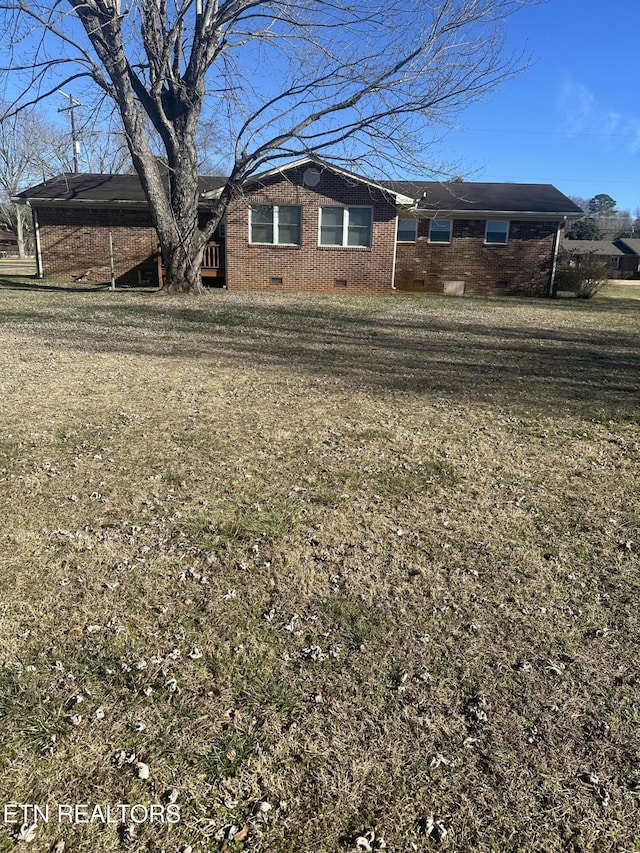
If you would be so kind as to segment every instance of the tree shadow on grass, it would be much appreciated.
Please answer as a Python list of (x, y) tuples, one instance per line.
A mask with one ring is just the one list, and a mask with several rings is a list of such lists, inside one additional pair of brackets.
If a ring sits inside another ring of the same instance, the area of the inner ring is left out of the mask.
[(109, 289), (109, 285), (97, 285), (85, 286), (73, 284), (62, 284), (58, 285), (41, 283), (39, 279), (22, 276), (10, 276), (6, 274), (0, 277), (0, 290), (13, 290), (23, 292), (31, 291), (35, 293), (42, 292), (67, 292), (71, 293), (104, 291)]
[[(211, 363), (211, 369), (277, 370), (337, 387), (379, 393), (396, 392), (443, 397), (459, 402), (482, 402), (548, 413), (578, 410), (587, 416), (621, 418), (640, 422), (640, 349), (638, 336), (627, 328), (615, 329), (615, 319), (621, 316), (620, 300), (567, 308), (553, 303), (554, 315), (545, 310), (551, 303), (530, 303), (526, 322), (512, 319), (520, 305), (480, 303), (481, 312), (446, 304), (422, 302), (409, 305), (407, 311), (386, 310), (358, 312), (357, 303), (281, 301), (230, 303), (224, 299), (201, 307), (168, 306), (153, 300), (128, 304), (94, 303), (87, 309), (74, 309), (64, 323), (44, 314), (47, 344), (91, 352), (118, 352), (158, 358), (190, 358)], [(607, 329), (604, 323), (593, 324), (588, 317), (615, 317)], [(631, 316), (640, 317), (640, 303), (630, 301)], [(535, 325), (535, 306), (540, 305), (540, 326)], [(12, 319), (35, 319), (32, 313)]]

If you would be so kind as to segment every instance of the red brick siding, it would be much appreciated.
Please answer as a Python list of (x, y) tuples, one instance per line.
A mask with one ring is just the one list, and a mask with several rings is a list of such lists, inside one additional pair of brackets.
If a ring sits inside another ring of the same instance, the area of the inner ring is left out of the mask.
[[(359, 183), (353, 183), (334, 173), (324, 170), (316, 188), (306, 188), (302, 183), (303, 168), (287, 174), (286, 178), (276, 176), (249, 190), (245, 197), (234, 202), (227, 211), (226, 250), (227, 286), (231, 289), (285, 291), (314, 291), (391, 294), (396, 211), (394, 206), (382, 192)], [(360, 205), (373, 207), (373, 233), (371, 248), (318, 247), (318, 219), (320, 206)], [(277, 204), (300, 205), (302, 209), (302, 244), (298, 247), (249, 245), (248, 217), (250, 204)], [(346, 279), (347, 287), (336, 287), (335, 279)], [(271, 284), (271, 278), (282, 278), (282, 284)]]
[[(469, 220), (454, 220), (451, 243), (439, 245), (428, 243), (429, 220), (420, 220), (418, 224), (418, 238), (416, 243), (400, 243), (397, 248), (396, 283), (398, 289), (442, 293), (445, 280), (465, 280), (465, 293), (485, 295), (515, 294), (528, 295), (547, 295), (557, 223), (545, 221), (511, 221), (508, 244), (484, 246), (486, 220)], [(424, 281), (424, 285), (417, 285), (416, 281)], [(497, 287), (498, 281), (506, 286)]]
[[(324, 170), (317, 188), (306, 188), (301, 180), (305, 168), (268, 179), (231, 204), (227, 213), (226, 261), (228, 286), (233, 289), (343, 292), (392, 294), (393, 261), (397, 210), (383, 192)], [(451, 245), (428, 244), (429, 220), (418, 221), (418, 243), (398, 244), (395, 279), (397, 289), (442, 292), (444, 280), (464, 280), (466, 294), (547, 294), (556, 224), (548, 221), (512, 221), (508, 245), (484, 246), (486, 220), (454, 220)], [(148, 213), (141, 209), (38, 207), (40, 238), (45, 277), (68, 280), (86, 275), (86, 281), (107, 283), (110, 279), (108, 237), (112, 234), (118, 284), (138, 284), (138, 270), (157, 284), (154, 256), (158, 242)], [(365, 205), (373, 208), (373, 237), (371, 248), (318, 247), (319, 208), (324, 205)], [(248, 216), (250, 203), (300, 205), (302, 209), (302, 244), (298, 247), (249, 245)], [(335, 285), (336, 278), (348, 281), (346, 289)], [(271, 284), (271, 278), (282, 278), (282, 285)]]
[(156, 283), (155, 266), (152, 259), (159, 241), (147, 211), (143, 210), (101, 209), (84, 209), (54, 206), (37, 208), (44, 277), (67, 281), (84, 276), (90, 283), (109, 283), (111, 276), (109, 254), (109, 233), (112, 233), (115, 271), (117, 282), (124, 285), (134, 285), (138, 283), (138, 267), (147, 278), (150, 273)]

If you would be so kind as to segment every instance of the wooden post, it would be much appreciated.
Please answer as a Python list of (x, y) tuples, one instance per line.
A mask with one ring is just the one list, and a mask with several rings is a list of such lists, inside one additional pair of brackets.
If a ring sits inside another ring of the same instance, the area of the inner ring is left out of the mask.
[(111, 290), (116, 290), (115, 275), (115, 271), (113, 249), (113, 245), (112, 234), (113, 233), (109, 232), (109, 254), (111, 274)]
[(158, 275), (159, 289), (163, 289), (164, 279), (162, 265), (162, 256), (161, 249), (162, 248), (158, 247), (157, 254), (157, 271)]

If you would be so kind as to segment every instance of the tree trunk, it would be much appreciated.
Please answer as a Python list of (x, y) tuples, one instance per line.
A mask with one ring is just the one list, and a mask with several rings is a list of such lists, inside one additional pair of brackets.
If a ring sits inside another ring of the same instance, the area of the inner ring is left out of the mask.
[(21, 205), (16, 205), (16, 231), (18, 254), (19, 258), (22, 259), (25, 257), (24, 227), (25, 223), (23, 210)]
[(167, 293), (197, 295), (202, 294), (205, 290), (202, 283), (201, 272), (201, 266), (204, 249), (204, 245), (198, 232), (191, 240), (185, 239), (180, 240), (180, 234), (175, 241), (171, 240), (161, 248), (165, 270), (164, 283), (164, 289)]
[[(196, 147), (192, 130), (181, 125), (174, 129), (176, 139), (166, 138), (168, 168), (167, 183), (164, 198), (159, 198), (152, 191), (148, 195), (152, 218), (155, 222), (162, 250), (165, 269), (165, 290), (170, 293), (196, 295), (203, 293), (201, 266), (207, 238), (199, 228), (199, 200)], [(144, 164), (147, 170), (157, 169), (156, 158)]]

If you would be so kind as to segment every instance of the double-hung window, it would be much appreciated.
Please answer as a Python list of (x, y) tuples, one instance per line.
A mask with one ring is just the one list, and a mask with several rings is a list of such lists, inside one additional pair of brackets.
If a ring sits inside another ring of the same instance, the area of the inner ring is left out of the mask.
[(491, 220), (486, 223), (485, 244), (500, 245), (504, 245), (508, 243), (509, 229), (509, 221), (503, 221)]
[(372, 236), (372, 207), (320, 207), (320, 227), (319, 242), (320, 246), (370, 247)]
[(397, 242), (416, 242), (417, 232), (417, 220), (413, 219), (398, 219), (397, 228)]
[(430, 221), (429, 238), (429, 243), (451, 243), (452, 224), (452, 220), (442, 220), (434, 219)]
[(301, 239), (301, 207), (294, 205), (252, 205), (250, 209), (250, 240), (251, 244), (284, 245), (300, 245)]

